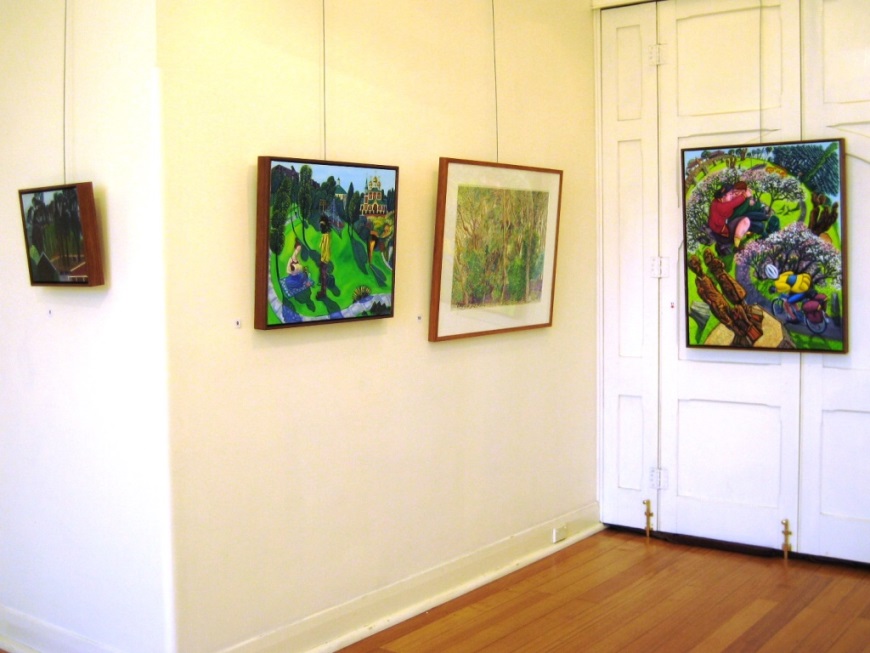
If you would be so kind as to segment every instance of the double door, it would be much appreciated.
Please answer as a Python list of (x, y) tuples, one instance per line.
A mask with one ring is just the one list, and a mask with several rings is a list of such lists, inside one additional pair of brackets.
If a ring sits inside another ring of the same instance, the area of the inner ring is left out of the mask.
[(860, 281), (870, 261), (870, 209), (859, 199), (870, 191), (870, 37), (860, 26), (866, 8), (861, 0), (669, 0), (600, 11), (602, 310), (602, 443), (601, 502), (603, 522), (644, 528), (649, 511), (656, 530), (775, 548), (783, 546), (786, 519), (793, 551), (870, 562), (870, 340), (862, 326), (870, 323), (870, 309), (858, 282), (849, 285), (850, 354), (838, 355), (690, 349), (685, 346), (681, 164), (680, 149), (732, 144), (757, 144), (803, 139), (846, 138), (847, 276)]

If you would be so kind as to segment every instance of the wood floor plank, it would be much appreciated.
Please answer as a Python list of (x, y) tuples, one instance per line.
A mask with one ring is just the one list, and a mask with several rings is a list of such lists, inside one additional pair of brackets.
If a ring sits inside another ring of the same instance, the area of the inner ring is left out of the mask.
[(685, 610), (699, 595), (703, 590), (697, 587), (686, 586), (678, 589), (668, 596), (649, 606), (644, 611), (637, 611), (632, 616), (622, 615), (619, 624), (609, 628), (609, 632), (602, 632), (603, 637), (590, 637), (584, 640), (584, 649), (590, 653), (607, 653), (634, 650), (638, 648), (637, 643), (640, 638), (658, 624), (667, 619), (669, 615)]
[(544, 618), (526, 623), (512, 629), (499, 640), (493, 641), (480, 649), (480, 651), (495, 653), (518, 653), (525, 650), (543, 650), (559, 641), (567, 623), (570, 624), (582, 614), (596, 609), (598, 605), (577, 599), (571, 599), (564, 602)]
[(734, 651), (758, 650), (792, 622), (813, 598), (831, 582), (811, 572), (807, 574), (786, 574), (787, 578), (774, 587), (769, 588), (768, 592), (762, 595), (776, 601), (776, 606), (743, 635), (727, 650)]
[(650, 574), (650, 568), (646, 561), (636, 564), (630, 573), (624, 574), (631, 582), (623, 587), (617, 592), (600, 593), (597, 587), (592, 591), (578, 595), (586, 601), (593, 599), (598, 602), (596, 609), (580, 615), (570, 623), (564, 624), (560, 630), (548, 633), (545, 640), (534, 642), (523, 648), (517, 649), (518, 653), (537, 653), (541, 651), (577, 650), (580, 645), (585, 651), (595, 643), (624, 628), (626, 621), (631, 618), (626, 612), (625, 605), (655, 605), (680, 589), (679, 585), (669, 586), (652, 581), (662, 570), (666, 564), (674, 564), (676, 556), (660, 556), (661, 567), (654, 574)]
[(791, 560), (685, 546), (611, 528), (478, 589), (343, 649), (342, 653), (562, 653), (588, 652), (657, 653), (748, 651), (834, 653), (870, 653), (870, 570), (798, 559)]
[[(827, 627), (836, 627), (835, 620), (831, 620), (831, 615), (822, 611), (814, 610), (807, 608), (799, 612), (784, 624), (780, 630), (768, 638), (758, 649), (759, 653), (777, 653), (782, 651), (814, 653), (819, 650), (819, 646), (828, 646), (828, 641), (814, 642), (809, 639), (821, 624)], [(840, 629), (845, 625), (840, 624)]]
[(443, 644), (430, 649), (433, 653), (447, 650), (459, 653), (470, 653), (492, 647), (498, 648), (497, 643), (512, 638), (516, 630), (528, 624), (532, 624), (547, 618), (564, 603), (564, 598), (557, 595), (548, 595), (540, 594), (540, 600), (534, 603), (527, 603), (520, 606), (504, 618), (498, 615), (491, 615), (489, 619), (482, 623), (477, 627), (473, 624), (459, 632), (455, 633), (449, 638), (438, 643)]
[[(630, 650), (669, 652), (677, 650), (686, 651), (693, 649), (713, 630), (721, 627), (738, 614), (746, 607), (746, 588), (753, 575), (754, 566), (737, 561), (737, 568), (730, 565), (715, 565), (712, 559), (702, 561), (706, 568), (697, 576), (701, 591), (690, 604), (666, 616), (643, 633), (632, 645)], [(687, 580), (687, 584), (692, 584), (692, 580)]]
[(838, 635), (835, 633), (831, 633), (832, 641), (825, 653), (866, 653), (870, 652), (870, 619), (860, 618), (856, 618), (848, 627), (844, 632)]
[(621, 627), (625, 620), (624, 603), (652, 603), (659, 600), (669, 592), (668, 588), (655, 582), (667, 565), (676, 562), (676, 555), (659, 555), (652, 566), (648, 558), (649, 550), (645, 548), (643, 556), (635, 558), (631, 565), (617, 576), (595, 574), (587, 575), (582, 583), (566, 586), (558, 593), (567, 601), (574, 597), (584, 606), (595, 608), (576, 612), (569, 618), (563, 618), (538, 634), (537, 638), (524, 638), (524, 646), (505, 645), (505, 650), (520, 653), (567, 649), (577, 650), (577, 641), (582, 639), (584, 646), (597, 636), (604, 636)]
[(755, 599), (749, 603), (712, 632), (695, 646), (688, 650), (692, 653), (718, 653), (725, 650), (737, 639), (775, 607), (776, 603), (772, 601), (763, 599)]
[(395, 653), (405, 653), (409, 651), (416, 653), (438, 652), (446, 650), (466, 651), (464, 641), (486, 631), (494, 625), (508, 624), (519, 615), (527, 611), (538, 617), (554, 608), (541, 609), (540, 605), (548, 599), (553, 600), (551, 595), (529, 592), (517, 593), (512, 594), (513, 598), (487, 611), (470, 615), (465, 611), (451, 615), (452, 619), (446, 619), (430, 624), (391, 643), (387, 648)]
[[(851, 629), (853, 624), (858, 618), (844, 614), (822, 612), (814, 621), (815, 625), (811, 631), (807, 632), (795, 649), (795, 651), (804, 651), (808, 652), (825, 651), (833, 645), (832, 633), (846, 633)], [(870, 640), (865, 641), (870, 647)], [(810, 609), (811, 613), (815, 611)]]

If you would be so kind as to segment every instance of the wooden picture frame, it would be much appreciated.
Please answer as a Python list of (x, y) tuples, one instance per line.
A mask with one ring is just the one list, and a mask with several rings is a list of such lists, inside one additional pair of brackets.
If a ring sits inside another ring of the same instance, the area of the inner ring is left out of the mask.
[(437, 207), (430, 303), (429, 342), (552, 326), (552, 318), (562, 179), (561, 170), (441, 157), (439, 165)]
[(99, 286), (104, 284), (104, 275), (92, 182), (83, 182), (18, 190), (21, 211), (31, 286)]
[(846, 243), (845, 146), (843, 138), (682, 149), (682, 160), (685, 254), (684, 266), (686, 347), (842, 353), (848, 350), (845, 250)]
[(393, 166), (262, 156), (258, 158), (255, 296), (255, 328), (265, 330), (290, 327), (393, 317), (394, 312), (396, 237), (399, 169)]

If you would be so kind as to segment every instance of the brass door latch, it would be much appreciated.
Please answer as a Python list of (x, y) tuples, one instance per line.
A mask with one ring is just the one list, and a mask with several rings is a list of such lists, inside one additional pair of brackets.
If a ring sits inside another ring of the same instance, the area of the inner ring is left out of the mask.
[(789, 553), (791, 550), (790, 536), (793, 534), (789, 527), (789, 520), (784, 518), (781, 522), (784, 528), (782, 532), (784, 537), (782, 547), (784, 560), (788, 560)]
[(651, 500), (648, 499), (643, 501), (644, 506), (645, 505), (646, 509), (644, 514), (646, 519), (646, 524), (645, 528), (646, 536), (649, 539), (652, 528), (652, 518), (654, 514), (651, 510)]

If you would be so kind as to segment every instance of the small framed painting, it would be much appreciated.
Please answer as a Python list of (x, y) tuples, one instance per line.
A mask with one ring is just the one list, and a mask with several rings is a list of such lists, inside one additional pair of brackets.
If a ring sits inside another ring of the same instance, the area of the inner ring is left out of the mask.
[(559, 170), (446, 158), (440, 158), (430, 310), (429, 342), (551, 326), (552, 320), (562, 175)]
[(847, 351), (847, 312), (845, 258), (844, 140), (836, 139), (682, 149), (685, 255), (685, 320), (687, 347), (842, 353)]
[(92, 182), (79, 183), (19, 190), (19, 197), (31, 286), (101, 286), (104, 282), (101, 253)]
[(254, 328), (265, 330), (288, 327), (392, 317), (395, 281), (398, 181), (398, 167), (264, 156), (258, 158), (258, 181)]

